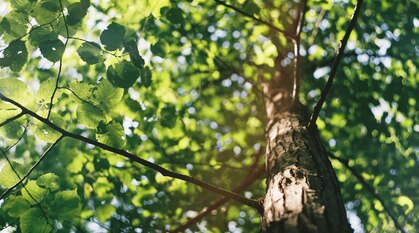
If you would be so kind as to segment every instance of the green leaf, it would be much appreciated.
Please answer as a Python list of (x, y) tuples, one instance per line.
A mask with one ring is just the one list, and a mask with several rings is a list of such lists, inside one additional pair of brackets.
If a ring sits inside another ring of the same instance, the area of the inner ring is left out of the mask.
[(102, 205), (97, 208), (96, 207), (95, 214), (96, 218), (103, 223), (110, 219), (115, 212), (116, 211), (115, 207), (109, 204), (104, 204), (106, 205)]
[(55, 191), (59, 189), (60, 187), (60, 177), (53, 173), (46, 173), (38, 178), (36, 181), (37, 185), (38, 185), (43, 188), (50, 189), (51, 191)]
[(6, 78), (4, 79), (0, 79), (0, 93), (1, 93), (5, 96), (19, 103), (28, 108), (33, 109), (35, 105), (35, 102), (33, 96), (32, 90), (23, 82), (17, 79), (13, 78)]
[(20, 222), (20, 226), (22, 233), (32, 233), (47, 232), (51, 232), (52, 228), (48, 223), (42, 212), (38, 207), (34, 207), (29, 209), (21, 215)]
[(52, 0), (48, 0), (46, 1), (42, 1), (40, 2), (32, 8), (31, 9), (31, 16), (33, 16), (36, 20), (38, 24), (47, 24), (51, 22), (57, 18), (60, 14), (59, 2), (57, 6), (57, 1)]
[[(5, 188), (8, 188), (13, 185), (19, 181), (19, 178), (13, 170), (9, 163), (4, 162), (4, 163), (0, 165), (0, 185)], [(20, 166), (19, 165), (18, 163), (11, 161), (12, 165), (18, 173), (21, 178), (22, 176), (22, 172), (21, 174), (19, 169), (16, 169)]]
[(3, 55), (5, 56), (2, 58), (0, 58), (0, 67), (6, 67), (8, 66), (11, 70), (15, 72), (19, 72), (22, 69), (26, 62), (28, 57), (28, 52), (26, 46), (24, 42), (20, 40), (16, 40), (11, 42), (7, 48), (5, 49)]
[(145, 68), (141, 70), (140, 75), (140, 80), (142, 85), (147, 88), (148, 87), (151, 85), (151, 81), (152, 77), (151, 70), (147, 67), (145, 67)]
[(41, 7), (46, 9), (47, 10), (52, 12), (56, 12), (60, 10), (60, 5), (59, 1), (53, 0), (44, 0), (40, 2)]
[(2, 207), (3, 210), (9, 215), (16, 218), (21, 216), (24, 212), (28, 210), (30, 206), (28, 202), (21, 196), (11, 196), (7, 198), (3, 206)]
[(47, 40), (40, 43), (39, 47), (41, 52), (44, 57), (52, 62), (56, 62), (60, 60), (63, 54), (65, 49), (65, 45), (64, 44), (61, 40), (57, 39), (53, 40)]
[[(121, 148), (125, 145), (126, 141), (124, 130), (121, 124), (120, 124), (116, 122), (110, 122), (110, 123), (106, 125), (106, 129), (103, 129), (103, 126), (97, 129), (96, 139), (100, 142), (116, 148)], [(99, 126), (101, 126), (100, 123)]]
[(166, 18), (172, 23), (176, 24), (180, 24), (184, 23), (183, 13), (181, 9), (177, 8), (171, 8), (166, 14)]
[(124, 44), (125, 48), (128, 52), (132, 63), (137, 67), (141, 69), (144, 65), (145, 63), (144, 59), (140, 56), (136, 41), (130, 40), (132, 41), (125, 42)]
[(103, 58), (102, 59), (102, 54), (100, 46), (96, 43), (92, 42), (84, 42), (79, 48), (77, 51), (77, 52), (82, 60), (89, 64), (95, 64), (101, 62), (102, 62)]
[[(6, 17), (4, 17), (0, 23), (0, 34), (2, 34), (2, 39), (8, 42), (12, 41), (24, 34), (25, 34), (28, 28), (26, 24), (27, 24), (27, 14), (19, 13), (15, 11), (11, 11)], [(9, 35), (5, 35), (6, 32)]]
[(54, 195), (54, 199), (51, 205), (51, 211), (60, 215), (64, 215), (77, 209), (80, 202), (80, 198), (78, 195), (76, 190), (65, 190), (67, 191), (62, 191), (58, 192)]
[(412, 200), (407, 196), (399, 196), (396, 201), (397, 203), (398, 204), (402, 206), (406, 206), (405, 215), (409, 214), (409, 212), (413, 210), (414, 206), (414, 204)]
[(170, 52), (170, 46), (165, 40), (161, 39), (160, 38), (155, 44), (150, 47), (152, 48), (150, 48), (153, 54), (159, 56), (163, 58), (164, 57)]
[(83, 82), (71, 82), (69, 85), (71, 90), (80, 98), (84, 100), (87, 100), (91, 98), (92, 96), (92, 89), (94, 88), (93, 85)]
[[(43, 82), (42, 82), (37, 93), (36, 94), (36, 103), (39, 104), (44, 105), (45, 108), (49, 108), (50, 100), (51, 102), (51, 97), (55, 89), (56, 82), (56, 78), (51, 78), (47, 80)], [(63, 93), (59, 90), (57, 90), (53, 103), (56, 103), (61, 95)]]
[[(45, 124), (41, 123), (39, 123), (39, 124), (35, 131), (35, 135), (40, 139), (44, 141), (50, 143), (54, 143), (60, 136), (61, 138), (61, 133), (60, 133), (49, 126)], [(49, 116), (50, 121), (60, 127), (65, 128), (65, 120), (59, 115), (57, 113), (51, 112), (50, 117)]]
[(102, 79), (98, 87), (94, 92), (95, 97), (95, 101), (104, 111), (108, 111), (108, 110), (113, 108), (120, 102), (122, 98), (124, 93), (123, 89), (119, 88), (115, 88), (107, 79)]
[(80, 105), (79, 105), (77, 109), (77, 119), (80, 124), (82, 124), (88, 128), (96, 128), (100, 121), (104, 120), (105, 116), (100, 109), (89, 104), (84, 103)]
[(33, 205), (42, 201), (44, 197), (47, 192), (47, 190), (40, 187), (35, 183), (37, 182), (33, 180), (29, 180), (29, 181), (25, 186), (25, 188), (21, 190), (22, 194), (22, 195), (29, 203)]
[(29, 36), (29, 41), (32, 45), (37, 46), (38, 46), (43, 42), (47, 40), (54, 40), (58, 39), (58, 33), (52, 30), (52, 28), (47, 26), (43, 26), (45, 27), (39, 27), (32, 31)]
[(100, 36), (100, 40), (107, 50), (113, 51), (121, 47), (122, 46), (125, 32), (125, 30), (124, 26), (114, 22), (112, 22), (102, 33)]
[(175, 106), (171, 105), (166, 105), (161, 111), (160, 115), (161, 119), (160, 120), (160, 124), (164, 127), (168, 128), (172, 128), (175, 126), (176, 122), (176, 118), (177, 118), (176, 114), (176, 110)]
[(72, 26), (77, 24), (78, 23), (86, 16), (89, 5), (83, 4), (81, 2), (77, 2), (72, 4), (68, 7), (67, 24)]
[(12, 121), (0, 128), (0, 137), (3, 137), (11, 139), (16, 139), (20, 138), (24, 130), (22, 126), (19, 122), (15, 121)]
[(121, 62), (108, 67), (107, 72), (107, 77), (108, 79), (114, 86), (124, 88), (128, 88), (134, 85), (134, 84), (139, 77), (140, 73), (138, 68), (133, 65), (129, 62), (125, 60)]

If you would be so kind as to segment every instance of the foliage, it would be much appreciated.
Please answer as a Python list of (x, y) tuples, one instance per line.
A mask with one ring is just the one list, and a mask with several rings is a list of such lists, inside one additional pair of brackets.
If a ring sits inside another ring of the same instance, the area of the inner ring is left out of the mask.
[[(292, 43), (271, 27), (213, 1), (163, 0), (158, 1), (10, 0), (0, 2), (0, 78), (0, 93), (68, 131), (134, 154), (143, 159), (163, 166), (171, 171), (191, 176), (231, 191), (264, 161), (257, 159), (264, 150), (266, 121), (261, 82), (272, 78), (279, 66), (286, 70), (292, 68)], [(33, 232), (107, 231), (112, 232), (164, 232), (185, 223), (220, 196), (189, 183), (166, 177), (133, 161), (78, 140), (65, 138), (48, 150), (48, 145), (61, 138), (61, 133), (29, 115), (19, 116), (20, 109), (6, 101), (0, 101), (0, 144), (2, 151), (0, 167), (0, 189), (5, 191), (21, 179), (47, 150), (45, 157), (22, 183), (0, 202), (0, 225), (10, 231)], [(369, 1), (364, 2), (362, 13), (351, 36), (331, 93), (317, 122), (322, 139), (337, 157), (347, 159), (350, 166), (357, 171), (384, 201), (406, 232), (414, 232), (418, 229), (419, 181), (417, 176), (419, 117), (416, 98), (419, 80), (417, 69), (419, 22), (417, 17), (418, 5), (415, 1)], [(356, 1), (311, 0), (308, 4), (301, 40), (301, 101), (312, 109), (318, 99), (330, 71), (329, 67), (349, 22)], [(395, 232), (394, 222), (384, 208), (342, 163), (333, 160), (351, 222), (362, 221), (355, 225), (360, 232)], [(236, 202), (229, 202), (190, 229), (203, 232), (255, 232), (259, 230), (260, 216), (255, 209)], [(281, 30), (292, 31), (299, 2), (278, 0), (226, 1), (238, 7), (246, 14), (270, 23)], [(264, 195), (264, 180), (258, 179), (241, 194), (249, 198), (258, 198)], [(1, 124), (15, 116), (12, 122)]]

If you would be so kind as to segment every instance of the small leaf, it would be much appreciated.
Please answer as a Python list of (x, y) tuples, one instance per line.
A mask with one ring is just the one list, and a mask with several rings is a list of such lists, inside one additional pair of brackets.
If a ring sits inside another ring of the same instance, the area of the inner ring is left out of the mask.
[(108, 204), (104, 204), (106, 205), (99, 206), (95, 211), (95, 215), (99, 221), (100, 221), (103, 223), (107, 221), (107, 220), (111, 218), (116, 209), (112, 205)]
[(129, 62), (125, 60), (121, 62), (108, 67), (107, 72), (107, 77), (108, 79), (114, 86), (124, 88), (128, 88), (134, 85), (134, 84), (139, 77), (140, 73), (138, 68), (133, 65)]
[(76, 190), (65, 190), (67, 191), (62, 191), (58, 192), (54, 195), (54, 199), (51, 205), (51, 211), (58, 214), (63, 215), (67, 213), (71, 212), (77, 209), (80, 202), (80, 199), (78, 195)]
[(100, 109), (93, 106), (89, 104), (82, 104), (78, 106), (77, 111), (77, 119), (80, 124), (82, 124), (88, 128), (96, 128), (100, 121), (104, 120), (105, 116)]
[(125, 28), (121, 25), (117, 23), (112, 22), (107, 28), (108, 29), (104, 30), (100, 36), (100, 40), (107, 50), (113, 51), (121, 47), (123, 42), (125, 32)]
[(407, 207), (405, 211), (406, 216), (409, 212), (413, 210), (414, 206), (414, 204), (412, 200), (407, 196), (399, 196), (397, 199), (397, 203), (402, 206), (406, 206)]
[(176, 111), (175, 106), (171, 105), (166, 105), (161, 111), (160, 115), (161, 119), (160, 120), (160, 124), (164, 127), (168, 128), (172, 128), (175, 126), (177, 117), (176, 115)]
[(172, 8), (166, 12), (166, 17), (171, 23), (177, 24), (176, 23), (180, 24), (184, 23), (183, 13), (181, 9), (177, 8)]
[[(13, 185), (20, 180), (19, 179), (19, 178), (13, 170), (9, 163), (4, 163), (3, 166), (0, 166), (0, 185), (5, 188), (8, 188)], [(18, 163), (14, 162), (12, 162), (12, 164), (16, 171), (18, 172), (19, 176), (23, 176), (17, 168), (19, 165)]]
[(44, 57), (52, 62), (56, 62), (60, 60), (64, 52), (65, 48), (65, 46), (61, 40), (57, 39), (53, 40), (47, 40), (40, 43), (39, 47), (41, 52)]
[(3, 210), (9, 215), (16, 218), (21, 216), (24, 212), (28, 210), (30, 206), (28, 202), (21, 196), (11, 196), (7, 198), (3, 206), (2, 207)]
[(85, 4), (82, 4), (81, 2), (77, 2), (68, 6), (68, 10), (67, 21), (68, 25), (72, 26), (77, 24), (78, 23), (86, 16), (89, 5)]
[(36, 181), (37, 185), (41, 186), (40, 187), (49, 189), (52, 191), (58, 190), (60, 187), (60, 179), (56, 174), (52, 173), (48, 173), (39, 177)]
[(165, 57), (170, 51), (170, 46), (165, 40), (159, 39), (155, 44), (150, 47), (152, 48), (150, 48), (153, 54), (161, 57)]
[(145, 68), (141, 70), (140, 75), (141, 84), (145, 87), (147, 88), (148, 87), (151, 85), (151, 81), (152, 75), (150, 69), (147, 67), (145, 67)]
[(21, 215), (20, 220), (20, 226), (22, 233), (32, 233), (47, 232), (51, 232), (52, 228), (48, 223), (42, 212), (38, 207), (34, 207), (29, 209)]
[(30, 180), (25, 186), (25, 188), (21, 190), (22, 194), (22, 195), (29, 203), (33, 205), (42, 201), (44, 197), (47, 192), (47, 190), (40, 187), (36, 184), (36, 181), (32, 180)]
[(103, 124), (101, 128), (97, 128), (97, 130), (96, 139), (100, 142), (110, 146), (118, 148), (122, 148), (125, 145), (126, 141), (124, 130), (121, 124), (120, 124), (116, 122), (110, 122), (106, 127), (106, 129), (103, 129)]
[(22, 69), (26, 62), (28, 57), (28, 52), (24, 42), (20, 40), (16, 40), (11, 42), (7, 48), (5, 49), (3, 53), (4, 57), (0, 59), (0, 67), (10, 67), (11, 71), (18, 72)]
[(95, 99), (94, 99), (104, 111), (108, 111), (108, 110), (113, 108), (121, 101), (124, 92), (123, 89), (117, 88), (112, 85), (107, 79), (102, 79), (98, 87), (94, 93), (95, 97)]
[(124, 44), (125, 48), (128, 52), (132, 63), (137, 67), (141, 69), (144, 66), (145, 62), (143, 58), (139, 55), (139, 51), (137, 45), (138, 44), (134, 41), (132, 40), (125, 43)]
[(100, 46), (96, 43), (92, 42), (85, 42), (78, 48), (77, 52), (82, 60), (89, 64), (95, 64), (100, 62), (103, 60)]

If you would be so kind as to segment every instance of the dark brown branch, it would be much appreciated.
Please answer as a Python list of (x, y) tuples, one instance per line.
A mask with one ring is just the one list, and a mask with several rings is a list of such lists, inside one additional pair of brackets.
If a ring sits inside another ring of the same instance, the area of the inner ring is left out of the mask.
[(1, 127), (7, 124), (12, 121), (17, 119), (24, 115), (23, 112), (20, 112), (20, 113), (6, 120), (1, 123), (0, 122), (0, 127)]
[[(204, 209), (202, 212), (195, 217), (191, 219), (187, 222), (174, 230), (170, 231), (171, 232), (175, 233), (176, 232), (183, 232), (187, 229), (195, 225), (214, 210), (215, 210), (230, 200), (230, 198), (226, 197), (224, 197), (213, 203), (209, 206)], [(238, 186), (233, 190), (237, 193), (243, 192), (247, 187), (248, 187), (265, 173), (265, 165), (264, 165), (256, 169), (253, 173), (252, 173)]]
[(81, 135), (76, 134), (69, 132), (58, 126), (53, 123), (47, 119), (42, 117), (13, 100), (8, 98), (1, 93), (0, 94), (0, 99), (10, 103), (20, 108), (24, 114), (30, 115), (45, 124), (49, 126), (66, 137), (72, 138), (95, 146), (122, 156), (132, 161), (143, 165), (160, 173), (164, 176), (172, 177), (173, 178), (182, 180), (196, 185), (213, 192), (230, 198), (235, 200), (245, 205), (247, 205), (256, 209), (261, 209), (259, 201), (249, 199), (241, 196), (233, 192), (217, 187), (213, 185), (194, 178), (193, 177), (177, 173), (170, 171), (161, 166), (138, 157), (131, 153), (124, 150), (115, 148), (110, 146), (85, 137)]
[(325, 87), (322, 92), (321, 96), (315, 107), (311, 116), (308, 124), (308, 128), (311, 128), (315, 126), (318, 117), (321, 109), (331, 88), (335, 76), (337, 71), (337, 68), (344, 54), (344, 50), (348, 41), (350, 35), (354, 27), (355, 27), (356, 21), (360, 12), (362, 3), (363, 3), (363, 0), (358, 0), (356, 5), (355, 10), (349, 25), (342, 40), (341, 39), (341, 44), (338, 51), (331, 68), (331, 72), (328, 80)]
[(348, 169), (359, 181), (367, 190), (372, 196), (380, 202), (383, 207), (384, 211), (388, 214), (393, 221), (396, 228), (402, 232), (404, 233), (406, 232), (403, 228), (397, 221), (396, 217), (392, 214), (390, 210), (387, 206), (382, 198), (380, 197), (372, 186), (368, 184), (361, 174), (358, 173), (354, 168), (349, 165), (349, 161), (346, 159), (340, 158), (329, 152), (328, 156), (338, 161)]
[(298, 20), (298, 21), (295, 34), (295, 39), (293, 40), (294, 50), (294, 74), (293, 87), (293, 91), (292, 95), (294, 104), (295, 103), (299, 101), (298, 93), (299, 95), (300, 82), (299, 80), (300, 76), (299, 72), (300, 58), (300, 40), (302, 28), (304, 24), (305, 13), (307, 9), (307, 0), (303, 0), (302, 5), (299, 9)]
[(224, 1), (218, 0), (213, 0), (219, 4), (231, 9), (243, 15), (256, 21), (269, 27), (274, 30), (279, 32), (284, 35), (287, 39), (292, 40), (296, 39), (295, 38), (295, 37), (296, 36), (292, 35), (284, 30), (281, 29), (269, 22), (262, 20), (261, 19), (247, 13), (234, 6), (228, 4)]
[(19, 179), (19, 181), (14, 184), (14, 185), (10, 187), (0, 196), (0, 200), (4, 199), (8, 194), (25, 180), (33, 171), (43, 160), (46, 156), (52, 149), (52, 148), (56, 146), (63, 137), (62, 135), (61, 137), (56, 140), (41, 156), (38, 160), (27, 172), (23, 177)]

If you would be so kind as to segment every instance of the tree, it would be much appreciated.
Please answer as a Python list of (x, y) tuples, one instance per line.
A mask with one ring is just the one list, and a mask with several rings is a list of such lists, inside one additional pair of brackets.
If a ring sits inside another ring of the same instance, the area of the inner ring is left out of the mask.
[(419, 5), (414, 1), (321, 1), (317, 0), (273, 1), (244, 0), (240, 1), (181, 1), (177, 0), (139, 1), (10, 0), (1, 2), (0, 29), (1, 33), (0, 124), (2, 158), (0, 168), (0, 222), (7, 232), (182, 232), (188, 229), (201, 232), (312, 232), (352, 232), (351, 223), (357, 232), (414, 232), (418, 227), (417, 187), (418, 135), (417, 87), (419, 80), (416, 70), (418, 50), (417, 40), (419, 21), (415, 16)]

